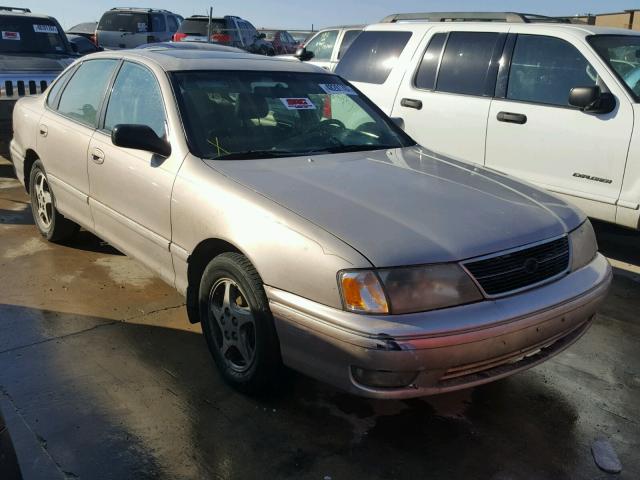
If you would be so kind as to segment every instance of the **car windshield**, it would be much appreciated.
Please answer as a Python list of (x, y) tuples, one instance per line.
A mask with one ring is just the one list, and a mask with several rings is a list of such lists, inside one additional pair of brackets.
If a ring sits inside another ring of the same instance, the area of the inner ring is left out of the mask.
[(367, 100), (361, 96), (337, 76), (326, 74), (283, 72), (221, 71), (189, 71), (172, 73), (172, 79), (192, 153), (201, 157), (213, 159), (235, 159), (264, 158), (385, 149), (409, 146), (415, 143)]
[(588, 38), (588, 41), (600, 56), (614, 71), (617, 75), (626, 85), (633, 94), (636, 101), (640, 101), (640, 35), (595, 35)]
[(114, 11), (112, 12), (106, 12), (100, 20), (97, 29), (101, 31), (115, 31), (133, 33), (142, 33), (150, 31), (150, 19), (148, 14), (144, 13), (120, 11)]
[(67, 46), (62, 37), (62, 33), (54, 22), (48, 19), (42, 18), (32, 18), (4, 15), (0, 17), (0, 29), (1, 33), (0, 44), (0, 52), (5, 53), (27, 53), (50, 54), (68, 54)]

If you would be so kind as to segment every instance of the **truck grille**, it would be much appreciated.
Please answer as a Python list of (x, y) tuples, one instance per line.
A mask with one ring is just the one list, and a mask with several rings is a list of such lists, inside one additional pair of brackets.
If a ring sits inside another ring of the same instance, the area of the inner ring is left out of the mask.
[(31, 96), (38, 95), (44, 92), (56, 76), (48, 76), (45, 78), (41, 78), (27, 79), (23, 78), (15, 79), (0, 80), (0, 100), (17, 99), (26, 96)]
[(537, 284), (555, 277), (567, 271), (569, 264), (569, 250), (568, 237), (564, 237), (531, 247), (474, 261), (464, 262), (464, 266), (475, 279), (487, 295), (502, 295)]

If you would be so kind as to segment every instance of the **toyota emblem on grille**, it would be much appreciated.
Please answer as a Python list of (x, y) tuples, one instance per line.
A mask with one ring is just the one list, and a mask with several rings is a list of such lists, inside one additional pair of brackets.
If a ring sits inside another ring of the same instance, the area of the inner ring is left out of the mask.
[(537, 259), (533, 258), (529, 258), (524, 262), (523, 267), (524, 271), (527, 273), (531, 274), (535, 273), (538, 269), (539, 267), (539, 263)]

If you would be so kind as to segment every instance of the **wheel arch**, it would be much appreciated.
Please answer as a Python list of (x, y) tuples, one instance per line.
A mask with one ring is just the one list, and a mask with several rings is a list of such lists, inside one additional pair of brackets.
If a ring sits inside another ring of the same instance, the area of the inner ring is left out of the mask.
[(198, 296), (201, 278), (206, 267), (210, 261), (221, 254), (229, 252), (233, 252), (241, 254), (246, 257), (245, 253), (233, 244), (225, 240), (217, 238), (209, 238), (200, 242), (193, 250), (187, 259), (187, 280), (186, 303), (188, 318), (191, 323), (200, 323)]
[(23, 165), (23, 175), (24, 185), (28, 194), (29, 190), (29, 186), (31, 171), (33, 166), (36, 161), (40, 159), (39, 155), (32, 149), (26, 149)]

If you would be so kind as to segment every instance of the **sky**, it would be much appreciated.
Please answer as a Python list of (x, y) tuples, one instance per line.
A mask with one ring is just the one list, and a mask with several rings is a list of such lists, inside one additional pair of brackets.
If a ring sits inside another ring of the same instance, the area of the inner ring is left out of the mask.
[(366, 1), (346, 0), (303, 0), (287, 1), (265, 0), (221, 0), (210, 2), (199, 0), (128, 0), (121, 2), (114, 0), (4, 0), (4, 4), (29, 7), (33, 12), (45, 13), (56, 17), (65, 29), (82, 22), (97, 21), (104, 11), (116, 6), (134, 6), (164, 8), (186, 17), (193, 14), (205, 14), (212, 5), (215, 16), (236, 15), (247, 19), (257, 27), (276, 27), (286, 29), (307, 29), (346, 24), (374, 23), (389, 14), (403, 12), (446, 11), (515, 11), (548, 15), (568, 15), (611, 12), (640, 7), (637, 2), (612, 0), (511, 0), (474, 1), (468, 0), (371, 0)]

